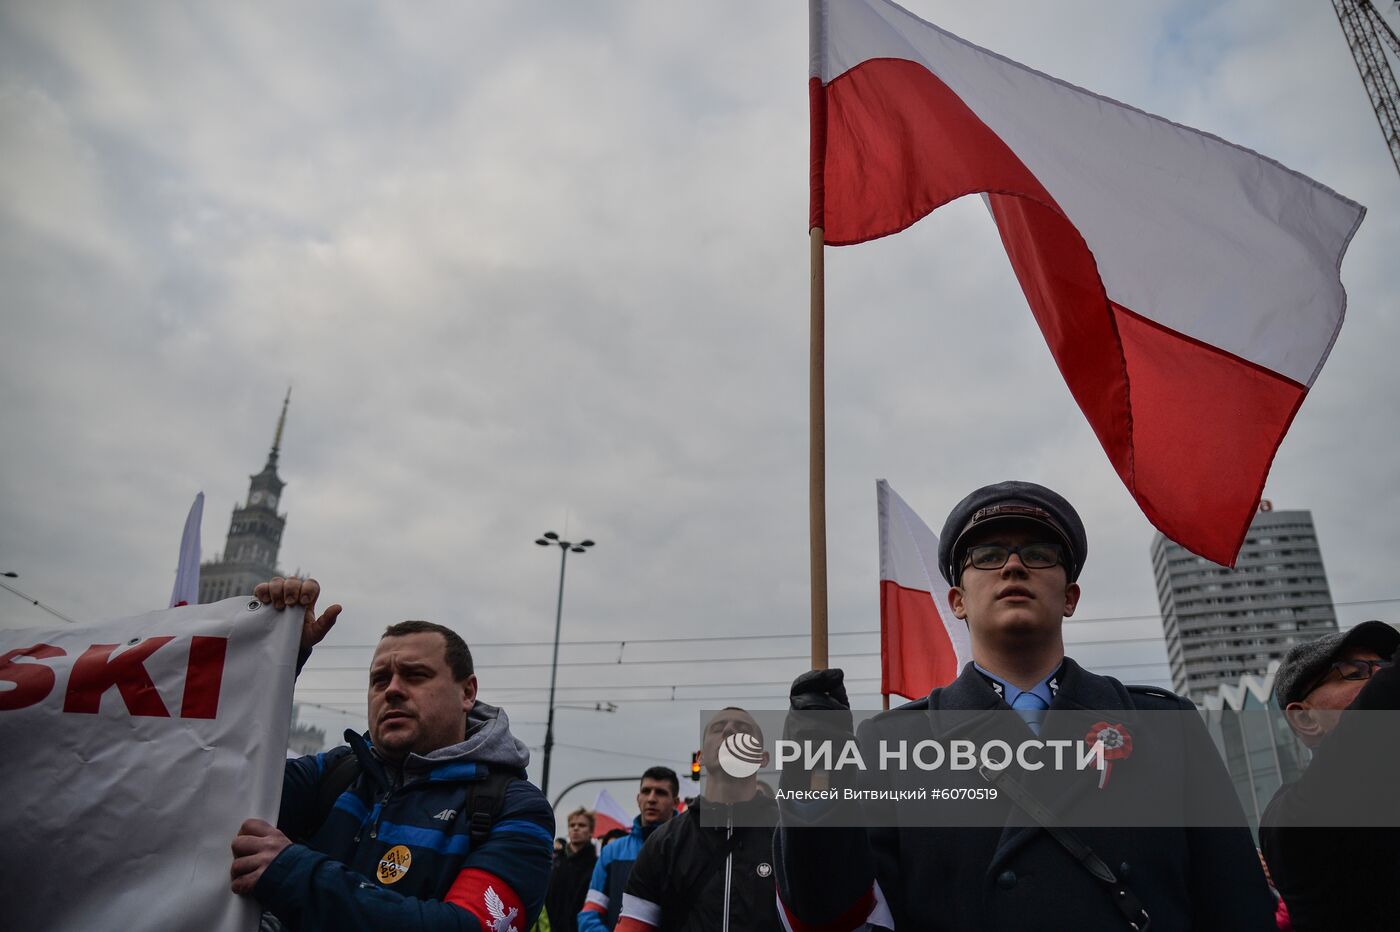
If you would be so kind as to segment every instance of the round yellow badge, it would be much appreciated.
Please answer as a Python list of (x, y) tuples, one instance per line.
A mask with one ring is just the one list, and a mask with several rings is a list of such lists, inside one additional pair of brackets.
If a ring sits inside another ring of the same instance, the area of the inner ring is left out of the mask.
[(377, 872), (378, 881), (386, 885), (395, 883), (407, 873), (411, 864), (411, 853), (407, 847), (402, 845), (396, 845), (385, 853), (379, 861)]

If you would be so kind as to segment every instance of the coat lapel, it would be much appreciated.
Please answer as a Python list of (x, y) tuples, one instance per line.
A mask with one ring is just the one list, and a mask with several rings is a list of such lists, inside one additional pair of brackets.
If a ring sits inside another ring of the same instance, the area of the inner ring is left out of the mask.
[[(1066, 657), (1060, 669), (1059, 686), (1046, 717), (1040, 737), (1044, 740), (1063, 739), (1077, 741), (1085, 737), (1086, 729), (1083, 711), (1124, 710), (1131, 708), (1126, 690), (1113, 680), (1086, 671), (1070, 658)], [(1031, 839), (1044, 830), (1036, 825), (1008, 825), (1003, 829), (988, 869), (989, 874), (1000, 871), (1003, 864)], [(1040, 799), (1053, 811), (1061, 811), (1073, 800), (1090, 791), (1097, 791), (1097, 776), (1091, 770), (1072, 783), (1070, 790), (1055, 799)], [(1025, 780), (1025, 774), (1014, 774), (1019, 781), (1035, 790), (1035, 782)], [(1022, 812), (1018, 820), (1028, 821)]]
[(1008, 706), (969, 662), (964, 667), (959, 677), (947, 686), (932, 691), (929, 697), (928, 717), (933, 733), (948, 741), (970, 733), (984, 732), (990, 717), (967, 714), (981, 711), (1010, 710)]

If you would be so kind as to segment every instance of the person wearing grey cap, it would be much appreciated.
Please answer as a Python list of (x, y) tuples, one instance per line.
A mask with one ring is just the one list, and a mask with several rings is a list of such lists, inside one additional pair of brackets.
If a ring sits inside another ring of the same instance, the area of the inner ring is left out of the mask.
[(1400, 929), (1400, 912), (1392, 899), (1400, 874), (1400, 755), (1393, 751), (1397, 736), (1387, 715), (1367, 717), (1357, 713), (1400, 710), (1400, 671), (1391, 662), (1400, 644), (1400, 632), (1390, 625), (1375, 620), (1289, 649), (1275, 675), (1275, 698), (1296, 735), (1314, 754), (1301, 779), (1281, 788), (1267, 807), (1260, 828), (1261, 847), (1276, 886), (1284, 900), (1295, 932), (1341, 929), (1362, 931)]
[[(1063, 622), (1077, 607), (1088, 546), (1086, 532), (1077, 511), (1058, 493), (1032, 482), (1002, 482), (975, 490), (952, 509), (942, 531), (938, 555), (950, 609), (968, 625), (973, 660), (953, 682), (900, 709), (863, 721), (855, 736), (862, 749), (903, 738), (946, 738), (940, 728), (960, 712), (1017, 711), (1025, 723), (1025, 736), (1056, 737), (1083, 710), (1165, 710), (1178, 712), (1179, 756), (1154, 747), (1169, 787), (1185, 787), (1182, 797), (1210, 797), (1238, 816), (1237, 826), (1197, 828), (1065, 827), (1017, 821), (1016, 811), (1031, 812), (1040, 801), (1015, 798), (1000, 778), (994, 784), (1009, 796), (993, 822), (971, 825), (915, 823), (860, 827), (833, 825), (832, 814), (808, 803), (780, 804), (780, 825), (775, 847), (780, 904), (790, 930), (844, 932), (866, 925), (893, 929), (986, 930), (1242, 930), (1273, 931), (1273, 904), (1233, 788), (1191, 703), (1161, 689), (1133, 686), (1087, 671), (1064, 653)], [(803, 673), (791, 687), (793, 711), (849, 709), (840, 669)], [(1145, 771), (1141, 763), (1122, 771), (1113, 793), (1142, 783)], [(860, 788), (895, 786), (896, 776), (859, 774)], [(1206, 761), (1188, 775), (1182, 760), (1195, 754)]]

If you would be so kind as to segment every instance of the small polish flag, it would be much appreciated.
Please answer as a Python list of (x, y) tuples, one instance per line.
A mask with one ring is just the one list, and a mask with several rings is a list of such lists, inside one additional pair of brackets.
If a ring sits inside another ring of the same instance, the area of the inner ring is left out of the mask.
[(937, 566), (939, 539), (883, 478), (877, 481), (879, 540), (882, 694), (897, 694), (912, 699), (925, 696), (934, 688), (948, 684), (958, 676), (962, 667), (972, 659), (967, 625), (953, 615), (946, 603), (947, 587)]
[(615, 829), (630, 830), (633, 819), (605, 788), (598, 792), (593, 809), (595, 818), (593, 837), (598, 838)]
[(942, 30), (887, 0), (811, 0), (811, 223), (830, 245), (855, 244), (902, 231), (949, 200), (984, 193), (1015, 273), (1061, 373), (1119, 476), (1150, 521), (1166, 536), (1217, 563), (1233, 565), (1257, 506), (1273, 457), (1339, 334), (1346, 302), (1338, 267), (1366, 209), (1327, 187), (1250, 150), (1049, 77)]

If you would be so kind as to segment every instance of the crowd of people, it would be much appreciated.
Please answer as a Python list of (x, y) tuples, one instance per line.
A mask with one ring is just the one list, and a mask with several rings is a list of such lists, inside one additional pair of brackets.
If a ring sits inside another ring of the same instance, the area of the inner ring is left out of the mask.
[[(860, 928), (966, 930), (1375, 930), (1400, 928), (1386, 893), (1400, 877), (1400, 839), (1394, 814), (1395, 756), (1375, 756), (1376, 729), (1359, 713), (1400, 707), (1400, 676), (1392, 664), (1400, 632), (1374, 621), (1291, 649), (1276, 674), (1276, 701), (1314, 757), (1300, 780), (1281, 789), (1265, 814), (1257, 849), (1226, 771), (1193, 704), (1163, 689), (1128, 685), (1085, 669), (1064, 653), (1063, 623), (1076, 610), (1088, 545), (1081, 517), (1061, 495), (1033, 483), (1005, 482), (975, 490), (953, 509), (943, 527), (938, 557), (952, 612), (968, 626), (973, 658), (954, 681), (892, 715), (875, 716), (854, 727), (840, 669), (812, 670), (795, 678), (789, 699), (794, 716), (817, 711), (863, 748), (896, 735), (944, 739), (952, 714), (1005, 710), (1025, 736), (1051, 738), (1071, 710), (1184, 713), (1172, 746), (1115, 771), (1113, 793), (1165, 779), (1191, 807), (1210, 799), (1227, 817), (1207, 825), (1062, 824), (1024, 775), (981, 769), (974, 775), (1000, 791), (999, 823), (966, 825), (903, 821), (889, 802), (873, 802), (862, 825), (789, 780), (774, 794), (750, 767), (739, 777), (718, 764), (722, 744), (734, 735), (763, 736), (752, 714), (732, 707), (713, 716), (702, 735), (703, 791), (677, 814), (681, 787), (674, 771), (659, 765), (641, 773), (632, 829), (596, 851), (593, 814), (579, 808), (567, 816), (567, 838), (555, 843), (555, 813), (527, 776), (528, 748), (511, 733), (506, 712), (479, 700), (470, 649), (454, 631), (425, 621), (400, 622), (387, 628), (369, 664), (368, 731), (333, 751), (288, 762), (278, 825), (249, 819), (233, 841), (232, 890), (262, 904), (265, 928), (629, 932), (748, 929), (838, 932)], [(321, 589), (314, 580), (278, 578), (256, 587), (262, 602), (302, 612), (301, 665), (330, 629), (341, 607), (315, 612)], [(852, 786), (884, 800), (900, 788), (900, 775), (872, 768), (850, 776)], [(1332, 787), (1354, 787), (1341, 808)], [(805, 774), (812, 787), (839, 775)]]

